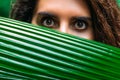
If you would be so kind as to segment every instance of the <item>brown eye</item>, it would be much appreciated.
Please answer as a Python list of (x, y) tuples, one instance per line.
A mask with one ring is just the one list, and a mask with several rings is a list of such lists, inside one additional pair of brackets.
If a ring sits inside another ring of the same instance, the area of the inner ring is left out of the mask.
[(87, 28), (87, 23), (84, 21), (79, 21), (81, 20), (77, 21), (76, 21), (73, 26), (74, 26), (74, 29), (79, 30), (83, 30)]
[(49, 18), (44, 18), (46, 19), (43, 19), (41, 24), (44, 26), (49, 27), (54, 27), (55, 25), (55, 23), (53, 19)]

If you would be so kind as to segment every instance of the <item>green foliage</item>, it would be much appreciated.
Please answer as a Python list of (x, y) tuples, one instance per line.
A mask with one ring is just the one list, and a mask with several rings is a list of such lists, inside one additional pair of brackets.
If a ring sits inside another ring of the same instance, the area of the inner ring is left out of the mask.
[(107, 45), (93, 41), (88, 40), (84, 39), (78, 37), (63, 33), (47, 28), (39, 26), (35, 26), (31, 24), (26, 23), (10, 19), (0, 17), (0, 69), (0, 80), (120, 80), (120, 49)]

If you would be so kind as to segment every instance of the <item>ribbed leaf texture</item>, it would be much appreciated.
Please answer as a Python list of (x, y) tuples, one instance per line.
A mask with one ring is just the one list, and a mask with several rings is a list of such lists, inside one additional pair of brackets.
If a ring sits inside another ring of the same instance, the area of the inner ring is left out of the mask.
[(31, 24), (18, 21), (1, 17), (0, 18), (0, 78), (1, 80), (6, 79), (19, 80), (17, 79), (33, 80), (37, 80), (35, 79), (42, 80), (93, 80), (120, 80), (120, 49), (107, 45), (93, 41), (88, 40), (84, 39), (74, 36), (56, 31), (54, 30), (39, 26), (35, 26)]

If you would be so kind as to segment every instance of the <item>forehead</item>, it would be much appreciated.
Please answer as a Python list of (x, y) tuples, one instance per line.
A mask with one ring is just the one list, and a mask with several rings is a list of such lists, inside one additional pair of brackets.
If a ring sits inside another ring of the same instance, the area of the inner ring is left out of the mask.
[(89, 7), (88, 6), (86, 2), (84, 1), (86, 0), (38, 0), (37, 6), (36, 9), (37, 14), (38, 13), (44, 11), (44, 12), (48, 12), (56, 14), (62, 16), (62, 15), (65, 16), (63, 15), (77, 16), (82, 16), (89, 17), (90, 15)]

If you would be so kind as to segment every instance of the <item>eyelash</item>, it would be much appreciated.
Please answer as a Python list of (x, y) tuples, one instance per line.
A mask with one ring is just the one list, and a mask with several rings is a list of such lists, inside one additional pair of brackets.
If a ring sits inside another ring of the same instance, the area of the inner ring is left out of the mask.
[[(87, 28), (89, 24), (86, 20), (76, 20), (72, 22), (71, 27), (73, 29), (78, 30), (76, 31), (81, 31), (87, 29)], [(85, 27), (81, 26), (78, 27), (82, 27), (80, 28), (79, 28), (75, 26), (77, 24), (75, 23), (80, 23), (81, 22), (84, 26)]]
[[(48, 16), (46, 17), (42, 17), (38, 22), (38, 24), (46, 27), (53, 28), (58, 27), (58, 22), (53, 18)], [(52, 20), (54, 22), (54, 26), (47, 26), (44, 24), (45, 20)]]
[[(40, 19), (39, 18), (37, 22), (39, 25), (44, 26), (49, 28), (58, 28), (59, 27), (59, 22), (55, 19), (53, 17), (50, 17), (50, 16), (43, 16), (43, 17), (41, 17)], [(72, 21), (70, 25), (72, 29), (76, 30), (76, 31), (82, 31), (82, 30), (86, 30), (89, 25), (89, 24), (87, 20), (83, 20), (83, 19), (77, 19)], [(53, 21), (53, 25), (52, 26), (49, 25), (49, 26), (46, 25), (44, 24), (45, 20), (52, 20)], [(79, 27), (78, 26), (76, 27), (76, 23), (78, 23), (81, 22), (80, 25), (84, 25), (84, 26), (80, 26)], [(82, 24), (81, 24), (82, 23)], [(80, 28), (81, 27), (81, 28)]]

